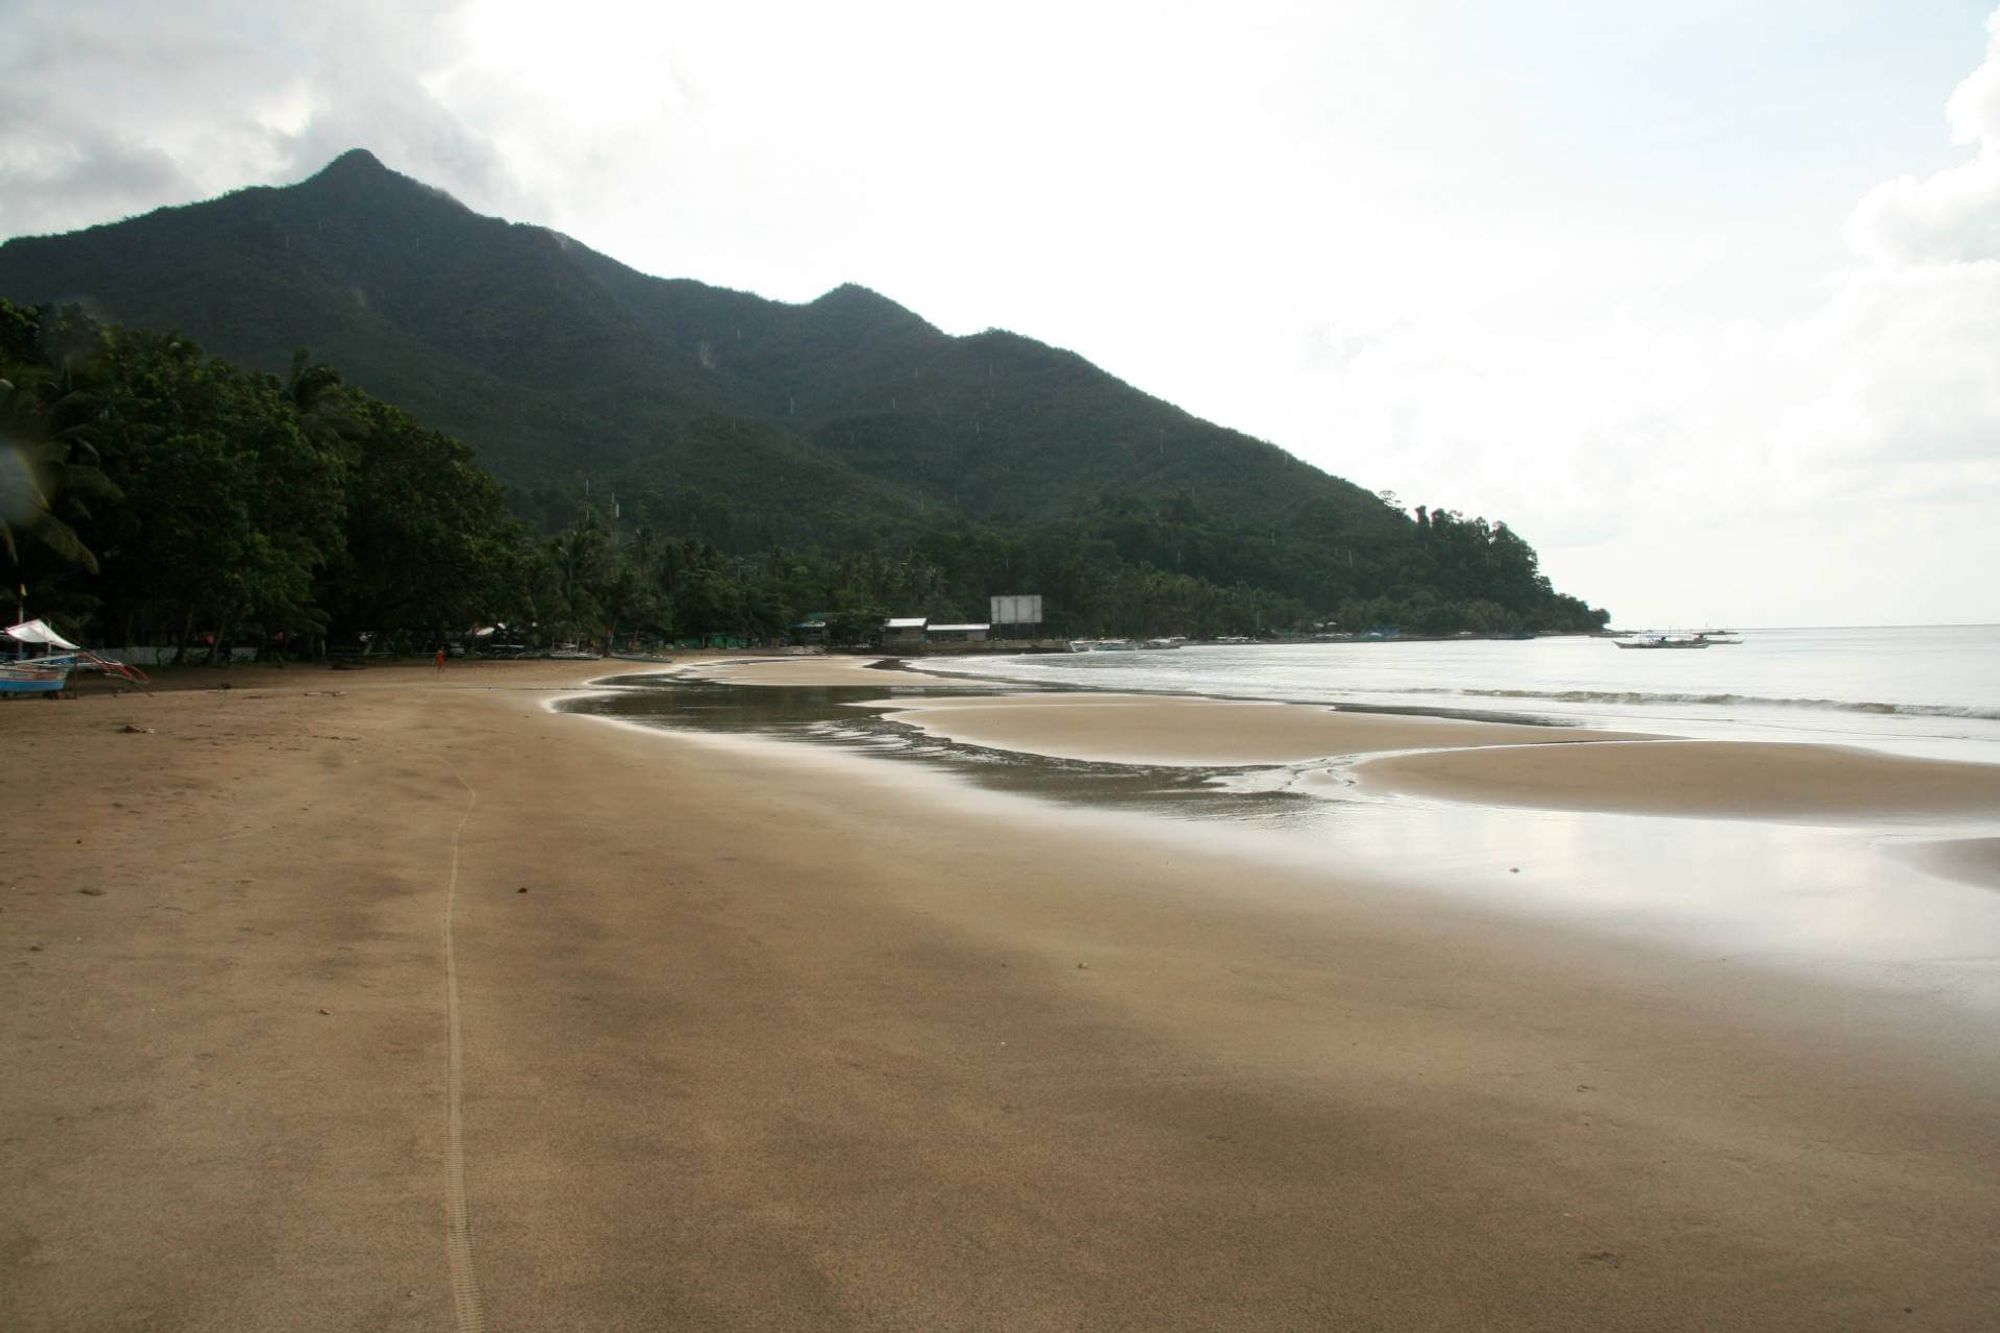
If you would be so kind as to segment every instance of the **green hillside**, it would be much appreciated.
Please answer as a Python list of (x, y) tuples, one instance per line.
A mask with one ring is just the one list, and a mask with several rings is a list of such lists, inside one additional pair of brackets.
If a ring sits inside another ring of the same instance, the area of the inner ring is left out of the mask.
[[(613, 494), (637, 521), (743, 553), (780, 545), (832, 553), (965, 547), (996, 550), (1043, 539), (1113, 562), (1277, 594), (1311, 614), (1578, 629), (1602, 621), (1538, 581), (1532, 551), (1503, 527), (1463, 521), (1478, 550), (1265, 443), (1201, 420), (1118, 381), (1076, 355), (1006, 332), (950, 337), (881, 295), (846, 285), (802, 306), (637, 272), (550, 230), (488, 218), (354, 150), (298, 186), (253, 189), (68, 235), (0, 244), (0, 296), (30, 307), (75, 303), (97, 320), (184, 333), (213, 353), (254, 371), (281, 373), (299, 347), (340, 371), (346, 382), (469, 444), (531, 522), (550, 531)], [(1012, 580), (1053, 560), (1031, 550), (1003, 556), (990, 578)]]

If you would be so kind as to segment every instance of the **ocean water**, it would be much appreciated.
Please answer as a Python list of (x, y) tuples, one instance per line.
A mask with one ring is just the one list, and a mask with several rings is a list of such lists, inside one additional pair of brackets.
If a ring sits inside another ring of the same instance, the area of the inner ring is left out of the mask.
[(1191, 647), (1162, 651), (1044, 655), (925, 661), (925, 669), (1037, 685), (1171, 692), (1589, 725), (1711, 739), (1792, 740), (1856, 745), (1914, 756), (2000, 763), (2000, 626), (1743, 630), (1742, 643), (1692, 651), (1627, 651), (1603, 639), (1573, 637), (1512, 641), (1377, 642)]

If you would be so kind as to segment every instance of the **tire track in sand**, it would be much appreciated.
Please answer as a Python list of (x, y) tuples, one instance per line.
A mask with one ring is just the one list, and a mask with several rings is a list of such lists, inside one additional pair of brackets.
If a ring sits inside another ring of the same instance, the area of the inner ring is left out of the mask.
[(463, 1053), (455, 947), (455, 901), (459, 873), (462, 835), (476, 804), (476, 793), (448, 758), (443, 762), (467, 795), (466, 805), (453, 834), (443, 917), (443, 948), (445, 972), (448, 1043), (446, 1193), (446, 1245), (457, 1333), (484, 1333), (485, 1321), (483, 1302), (474, 1267), (466, 1197), (462, 1126)]

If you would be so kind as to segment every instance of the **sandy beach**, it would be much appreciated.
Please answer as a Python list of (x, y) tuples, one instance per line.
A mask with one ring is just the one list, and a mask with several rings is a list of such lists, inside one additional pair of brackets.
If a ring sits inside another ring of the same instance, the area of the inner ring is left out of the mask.
[[(549, 693), (619, 669), (615, 663), (453, 663), (449, 669), (229, 671), (230, 687), (0, 705), (12, 837), (1, 879), (0, 1192), (0, 1328), (53, 1329), (1259, 1329), (1978, 1330), (2000, 1309), (1992, 1242), (2000, 1223), (2000, 1061), (1992, 1017), (1599, 938), (1341, 869), (1246, 867), (1193, 835), (1152, 838), (1142, 822), (963, 792), (896, 766), (804, 747), (679, 737), (548, 710)], [(1545, 784), (1664, 791), (1616, 765), (1624, 744), (1522, 746), (1487, 737), (1454, 754), (1373, 760), (1397, 784), (1459, 783), (1480, 800), (1545, 800)], [(927, 710), (927, 727), (1024, 726), (1161, 755), (1175, 730), (1247, 731), (1160, 703), (1112, 722), (1017, 706)], [(1983, 775), (1853, 769), (1836, 753), (1771, 758), (1834, 767), (1819, 801), (1990, 810)], [(769, 683), (882, 683), (882, 671), (808, 660), (731, 670)], [(454, 1303), (449, 1235), (454, 1100), (472, 1278)], [(455, 1100), (447, 1023), (454, 983), (463, 1051)], [(1677, 789), (1720, 780), (1693, 750)]]

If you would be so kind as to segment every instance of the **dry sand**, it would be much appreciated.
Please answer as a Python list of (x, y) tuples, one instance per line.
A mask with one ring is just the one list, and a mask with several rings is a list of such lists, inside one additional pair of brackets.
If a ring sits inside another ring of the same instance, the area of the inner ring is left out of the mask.
[(464, 1025), (464, 1176), (488, 1329), (1465, 1329), (1986, 1329), (2000, 1305), (1992, 1242), (2000, 1221), (2000, 1073), (1988, 1020), (1580, 939), (1345, 877), (1257, 872), (1177, 842), (1155, 848), (1084, 816), (1053, 813), (1025, 828), (1017, 804), (932, 801), (899, 770), (802, 749), (694, 743), (544, 711), (537, 688), (614, 664), (453, 664), (453, 669), (237, 676), (255, 688), (0, 706), (12, 838), (1, 882), (0, 1328), (275, 1330), (452, 1328), (445, 1236), (445, 890), (459, 842), (455, 951)]
[(875, 701), (891, 708), (884, 716), (927, 733), (965, 743), (1063, 758), (1114, 763), (1211, 766), (1289, 763), (1324, 757), (1448, 746), (1515, 746), (1628, 739), (1629, 733), (1473, 721), (1423, 716), (1336, 711), (1322, 707), (1172, 696), (1079, 692), (942, 698), (911, 705), (907, 700)]

